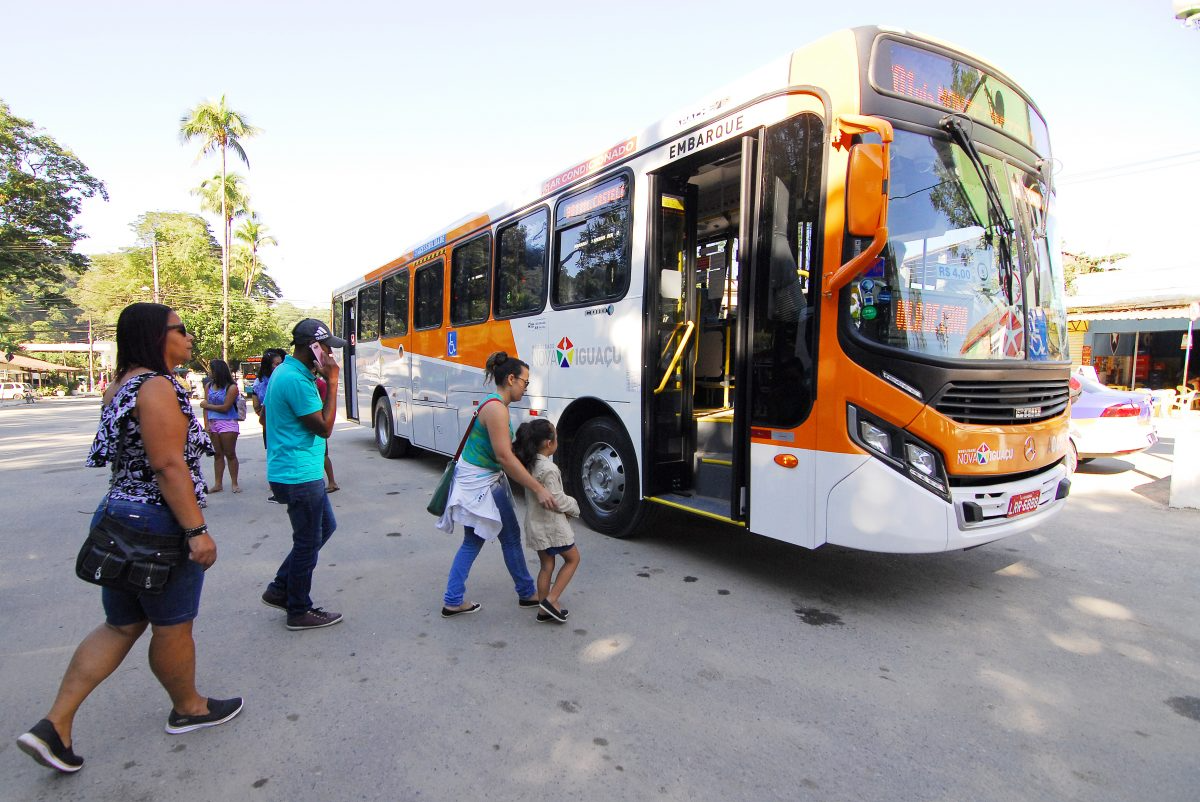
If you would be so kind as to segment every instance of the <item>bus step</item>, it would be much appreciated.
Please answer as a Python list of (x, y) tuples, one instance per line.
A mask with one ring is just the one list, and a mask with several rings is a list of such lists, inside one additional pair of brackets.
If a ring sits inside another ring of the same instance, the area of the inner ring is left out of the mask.
[(733, 435), (732, 418), (725, 419), (701, 418), (696, 420), (697, 452), (724, 452), (731, 453), (733, 449)]
[(728, 453), (697, 453), (694, 470), (694, 491), (699, 495), (723, 500), (727, 504), (730, 497), (732, 478), (732, 455)]
[(710, 518), (744, 527), (746, 523), (730, 519), (730, 500), (696, 495), (689, 495), (673, 493), (666, 493), (658, 496), (647, 496), (644, 500), (687, 511)]

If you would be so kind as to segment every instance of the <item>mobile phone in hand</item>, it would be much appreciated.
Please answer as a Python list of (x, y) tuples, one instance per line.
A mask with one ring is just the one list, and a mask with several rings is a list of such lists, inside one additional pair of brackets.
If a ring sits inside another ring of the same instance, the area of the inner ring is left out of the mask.
[(317, 368), (320, 369), (324, 367), (325, 359), (325, 355), (322, 347), (319, 343), (315, 342), (310, 344), (310, 348), (315, 358), (315, 363)]

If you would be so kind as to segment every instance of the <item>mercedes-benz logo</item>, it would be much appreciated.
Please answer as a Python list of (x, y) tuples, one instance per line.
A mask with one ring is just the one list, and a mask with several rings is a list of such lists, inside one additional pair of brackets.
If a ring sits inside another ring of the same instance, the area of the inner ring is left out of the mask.
[(1031, 462), (1035, 460), (1037, 456), (1037, 450), (1033, 436), (1028, 436), (1024, 442), (1024, 455), (1027, 461)]

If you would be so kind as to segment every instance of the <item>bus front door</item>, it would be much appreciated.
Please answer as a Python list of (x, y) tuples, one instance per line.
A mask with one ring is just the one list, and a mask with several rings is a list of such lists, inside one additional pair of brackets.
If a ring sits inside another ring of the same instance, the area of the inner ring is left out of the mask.
[(646, 494), (654, 501), (737, 523), (743, 520), (745, 446), (736, 434), (740, 420), (736, 374), (746, 332), (738, 317), (739, 232), (746, 218), (743, 197), (751, 185), (746, 170), (756, 157), (755, 139), (749, 137), (734, 141), (650, 177), (654, 207), (651, 279), (647, 288), (649, 331), (645, 361), (649, 367), (646, 385)]

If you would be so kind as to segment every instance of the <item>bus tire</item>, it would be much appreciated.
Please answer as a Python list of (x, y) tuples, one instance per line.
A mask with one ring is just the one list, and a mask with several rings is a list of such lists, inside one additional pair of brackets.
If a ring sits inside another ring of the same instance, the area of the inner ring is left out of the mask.
[(374, 429), (376, 446), (382, 457), (389, 459), (393, 459), (405, 456), (409, 450), (409, 444), (407, 440), (394, 435), (394, 427), (390, 405), (386, 396), (381, 396), (376, 402), (374, 416)]
[(595, 531), (617, 538), (627, 538), (635, 535), (646, 504), (640, 500), (640, 484), (636, 460), (632, 446), (622, 427), (612, 418), (603, 417), (592, 419), (580, 427), (573, 440), (570, 464), (570, 486), (575, 490), (583, 521)]

